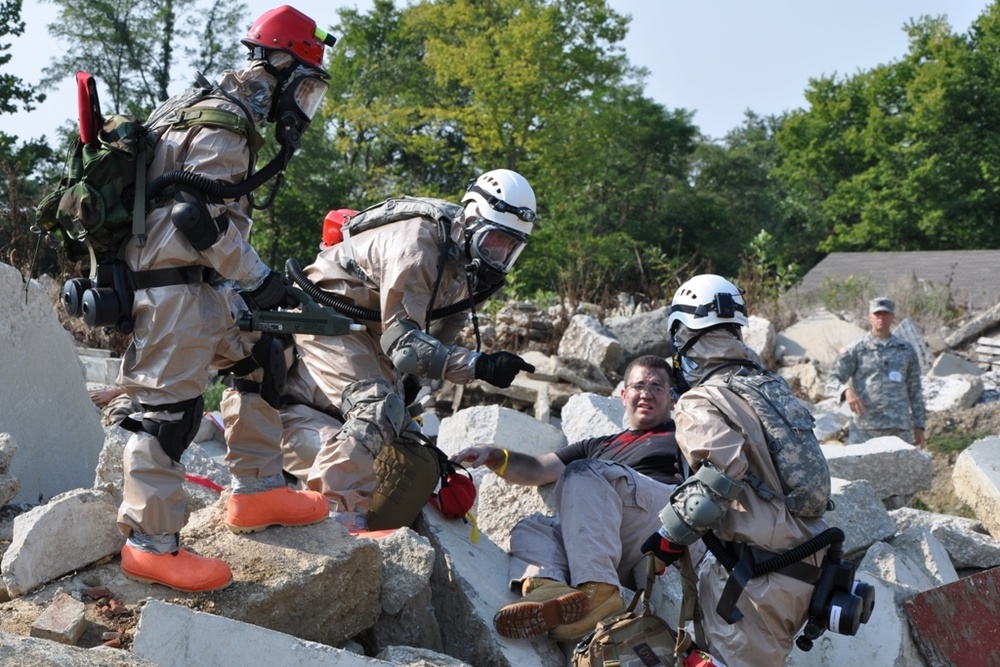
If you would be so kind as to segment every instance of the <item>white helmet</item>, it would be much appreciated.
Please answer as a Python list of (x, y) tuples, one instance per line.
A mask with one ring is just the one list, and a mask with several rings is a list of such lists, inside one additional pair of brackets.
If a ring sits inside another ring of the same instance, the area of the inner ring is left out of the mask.
[(735, 324), (748, 327), (748, 315), (746, 305), (740, 289), (726, 279), (714, 274), (700, 274), (682, 284), (675, 293), (668, 314), (668, 331), (673, 333), (679, 323), (690, 329), (699, 330), (722, 324)]
[[(531, 187), (523, 176), (513, 171), (505, 169), (497, 169), (483, 173), (470, 184), (462, 200), (462, 204), (476, 202), (476, 214), (482, 218), (517, 231), (526, 237), (531, 233), (536, 217), (536, 197)], [(466, 214), (470, 213), (468, 205)]]

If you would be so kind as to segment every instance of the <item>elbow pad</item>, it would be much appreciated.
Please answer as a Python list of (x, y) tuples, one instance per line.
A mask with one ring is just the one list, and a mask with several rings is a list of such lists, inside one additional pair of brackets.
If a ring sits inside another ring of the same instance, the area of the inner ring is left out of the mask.
[(743, 489), (744, 485), (740, 482), (725, 475), (709, 463), (704, 462), (697, 472), (676, 488), (667, 504), (659, 515), (662, 524), (669, 534), (672, 541), (686, 546), (694, 543), (706, 532), (716, 527), (728, 511), (730, 504)]
[(178, 191), (175, 196), (175, 201), (170, 212), (170, 218), (175, 227), (184, 235), (194, 249), (200, 252), (207, 249), (216, 243), (221, 235), (227, 230), (230, 222), (227, 213), (223, 212), (218, 218), (212, 218), (205, 201), (186, 191)]
[(380, 341), (383, 352), (391, 359), (394, 367), (402, 373), (414, 375), (422, 378), (443, 379), (447, 361), (451, 353), (451, 348), (421, 330), (414, 322), (407, 320), (398, 320), (386, 329)]

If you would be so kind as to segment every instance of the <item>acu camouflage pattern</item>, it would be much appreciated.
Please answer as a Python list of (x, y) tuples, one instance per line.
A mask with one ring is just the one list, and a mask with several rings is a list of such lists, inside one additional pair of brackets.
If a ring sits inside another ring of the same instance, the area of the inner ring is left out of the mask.
[[(726, 387), (748, 402), (760, 419), (774, 468), (782, 484), (781, 495), (791, 515), (807, 518), (821, 517), (829, 507), (831, 491), (829, 467), (814, 433), (814, 418), (804, 405), (796, 398), (783, 378), (767, 370), (751, 375), (732, 374), (720, 381), (707, 383)], [(763, 489), (759, 482), (748, 478), (748, 482), (762, 498), (771, 490)]]
[[(852, 414), (850, 428), (852, 440), (863, 433), (896, 431), (907, 435), (904, 440), (909, 440), (911, 429), (925, 427), (926, 411), (922, 393), (920, 364), (916, 352), (909, 343), (893, 335), (882, 343), (869, 333), (837, 357), (832, 367), (827, 387), (828, 395), (841, 396), (846, 385), (853, 387), (866, 409), (861, 415)], [(894, 371), (900, 374), (900, 381), (893, 381), (890, 376)]]

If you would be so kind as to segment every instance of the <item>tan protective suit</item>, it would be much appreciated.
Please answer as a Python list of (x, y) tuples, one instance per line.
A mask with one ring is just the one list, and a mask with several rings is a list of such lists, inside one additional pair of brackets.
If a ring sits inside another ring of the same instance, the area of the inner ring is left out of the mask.
[[(698, 593), (708, 650), (730, 667), (783, 666), (793, 647), (794, 637), (805, 622), (814, 586), (782, 574), (772, 574), (750, 579), (737, 604), (744, 617), (733, 625), (727, 624), (715, 610), (729, 575), (722, 565), (709, 556), (698, 572)], [(674, 408), (678, 445), (688, 463), (707, 460), (728, 476), (741, 481), (749, 471), (755, 474), (771, 489), (781, 489), (780, 482), (771, 462), (761, 425), (750, 405), (728, 389), (712, 386), (696, 386), (681, 396)], [(772, 552), (785, 551), (820, 533), (829, 526), (821, 519), (800, 519), (791, 515), (780, 500), (765, 501), (747, 485), (732, 504), (715, 533), (724, 542), (732, 541), (750, 545)], [(685, 356), (700, 362), (697, 377), (703, 377), (719, 364), (718, 360), (748, 358), (744, 346), (727, 331), (711, 331), (703, 336)], [(817, 567), (821, 565), (824, 549), (803, 561)]]
[[(335, 337), (296, 335), (299, 359), (289, 376), (286, 392), (294, 404), (283, 408), (285, 469), (307, 482), (308, 487), (326, 495), (338, 510), (366, 514), (375, 482), (372, 463), (382, 444), (372, 429), (362, 429), (363, 422), (379, 422), (380, 400), (365, 390), (374, 401), (348, 414), (346, 425), (323, 411), (340, 410), (344, 390), (361, 381), (379, 380), (402, 397), (402, 377), (382, 350), (380, 340), (384, 331), (397, 320), (407, 319), (424, 329), (427, 310), (437, 278), (441, 241), (436, 223), (417, 217), (383, 225), (349, 237), (355, 259), (369, 281), (343, 267), (344, 242), (321, 252), (304, 273), (318, 286), (362, 308), (381, 311), (381, 321), (365, 321), (366, 331)], [(460, 214), (451, 227), (453, 247), (440, 281), (434, 309), (468, 300), (462, 218)], [(451, 346), (442, 378), (462, 385), (473, 380), (475, 353), (463, 347)], [(447, 343), (460, 331), (468, 312), (434, 322), (430, 334)]]
[[(129, 240), (125, 258), (130, 269), (140, 271), (173, 267), (203, 266), (218, 274), (211, 283), (165, 286), (136, 291), (133, 311), (134, 327), (133, 340), (124, 355), (118, 382), (132, 399), (146, 406), (160, 406), (198, 397), (210, 385), (210, 370), (226, 368), (247, 357), (259, 335), (241, 333), (233, 310), (246, 308), (234, 290), (257, 288), (269, 271), (248, 240), (251, 225), (249, 201), (245, 197), (208, 206), (213, 219), (225, 210), (231, 220), (228, 229), (213, 246), (199, 253), (169, 219), (172, 201), (151, 211), (146, 218), (147, 242), (141, 249)], [(184, 466), (169, 459), (155, 436), (140, 432), (132, 435), (124, 451), (124, 498), (118, 514), (118, 526), (127, 535), (132, 531), (153, 536), (180, 532), (184, 521)], [(229, 185), (243, 181), (252, 168), (248, 141), (238, 132), (215, 127), (196, 126), (183, 130), (169, 130), (160, 138), (147, 174), (148, 182), (165, 172), (183, 169)], [(227, 461), (233, 476), (268, 476), (281, 474), (280, 425), (278, 413), (257, 395), (229, 391), (222, 402), (226, 420)], [(221, 88), (244, 101), (248, 86), (255, 86), (257, 92), (274, 82), (261, 68), (223, 73)], [(238, 105), (212, 97), (198, 104), (243, 114)], [(150, 410), (145, 415), (173, 422), (181, 414)]]

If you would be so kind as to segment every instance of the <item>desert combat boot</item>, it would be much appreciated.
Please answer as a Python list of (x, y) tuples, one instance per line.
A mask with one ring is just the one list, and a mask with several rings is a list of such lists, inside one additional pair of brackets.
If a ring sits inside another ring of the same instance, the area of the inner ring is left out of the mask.
[(572, 622), (564, 622), (549, 631), (549, 637), (556, 641), (577, 641), (594, 629), (601, 620), (625, 610), (619, 587), (612, 584), (596, 582), (587, 582), (577, 587), (577, 590), (587, 597), (589, 613)]
[(557, 581), (543, 578), (528, 578), (522, 584), (523, 597), (519, 600), (506, 605), (499, 609), (494, 616), (494, 627), (501, 636), (514, 639), (523, 639), (540, 635), (561, 624), (571, 623), (583, 617), (588, 612), (588, 599), (585, 593)]

